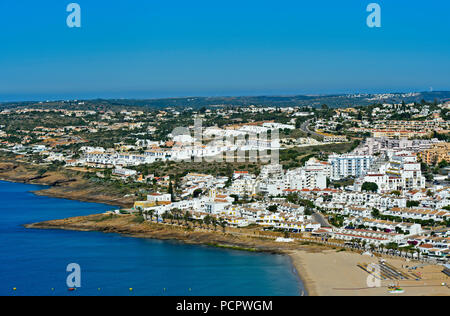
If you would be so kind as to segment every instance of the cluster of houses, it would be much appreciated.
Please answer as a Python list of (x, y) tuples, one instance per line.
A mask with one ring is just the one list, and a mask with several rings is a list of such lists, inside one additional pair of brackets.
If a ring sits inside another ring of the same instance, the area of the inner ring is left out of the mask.
[(166, 212), (176, 209), (188, 214), (193, 219), (203, 219), (207, 216), (223, 219), (229, 226), (240, 227), (245, 227), (252, 224), (260, 225), (262, 227), (274, 229), (280, 229), (293, 232), (311, 232), (321, 228), (320, 224), (313, 221), (311, 216), (305, 215), (303, 207), (296, 205), (283, 202), (274, 202), (269, 205), (276, 207), (276, 211), (269, 209), (266, 202), (255, 202), (243, 204), (235, 204), (235, 198), (225, 194), (219, 193), (214, 189), (210, 189), (206, 194), (199, 197), (175, 202), (170, 202), (171, 195), (155, 193), (148, 196), (146, 201), (141, 201), (135, 202), (134, 209), (146, 212), (151, 212), (161, 219)]
[[(228, 226), (245, 227), (249, 225), (258, 225), (264, 229), (273, 229), (292, 232), (309, 232), (314, 235), (343, 240), (347, 242), (358, 242), (377, 247), (383, 247), (392, 244), (417, 250), (423, 254), (445, 260), (449, 254), (450, 229), (445, 229), (438, 238), (436, 231), (429, 229), (430, 221), (443, 227), (450, 219), (450, 187), (420, 188), (393, 193), (383, 192), (369, 192), (358, 190), (342, 190), (327, 188), (326, 179), (330, 172), (330, 163), (311, 159), (304, 167), (292, 170), (283, 170), (282, 165), (270, 164), (262, 167), (259, 175), (253, 175), (246, 171), (235, 171), (230, 184), (227, 177), (215, 177), (203, 174), (188, 174), (183, 178), (182, 185), (183, 192), (179, 201), (172, 201), (170, 194), (157, 194), (149, 195), (147, 201), (137, 201), (134, 208), (143, 211), (151, 211), (160, 216), (174, 209), (189, 213), (193, 219), (201, 219), (210, 216), (225, 220)], [(341, 227), (324, 227), (313, 219), (310, 212), (305, 212), (305, 207), (286, 202), (291, 195), (297, 195), (300, 199), (310, 201), (316, 209), (329, 216), (340, 216), (344, 219)], [(414, 207), (408, 205), (408, 201), (418, 201)], [(243, 198), (245, 202), (239, 203)]]
[[(355, 119), (358, 109), (336, 109), (336, 120), (318, 119), (313, 122), (317, 134), (322, 135), (323, 143), (309, 137), (293, 142), (294, 146), (348, 141), (346, 136), (328, 133), (340, 130), (343, 121), (354, 123), (353, 132), (371, 132), (374, 137), (368, 138), (349, 154), (330, 154), (324, 162), (312, 157), (304, 166), (287, 170), (275, 162), (261, 166), (258, 175), (244, 170), (236, 171), (230, 177), (195, 173), (189, 173), (183, 177), (177, 193), (150, 193), (145, 201), (135, 201), (134, 211), (151, 212), (160, 218), (175, 209), (189, 214), (192, 219), (204, 219), (208, 216), (223, 220), (230, 226), (241, 227), (256, 225), (262, 228), (293, 232), (307, 232), (349, 242), (356, 241), (375, 246), (394, 244), (415, 249), (426, 255), (443, 259), (449, 257), (450, 229), (432, 230), (431, 223), (445, 227), (450, 219), (450, 189), (448, 185), (427, 183), (421, 167), (421, 161), (430, 164), (447, 160), (449, 144), (435, 139), (407, 139), (402, 137), (422, 136), (434, 129), (448, 130), (448, 123), (437, 115), (434, 120), (411, 121), (397, 121), (381, 120), (371, 127), (367, 120)], [(161, 161), (191, 161), (196, 159), (211, 160), (224, 154), (251, 151), (281, 150), (282, 142), (275, 137), (279, 130), (287, 132), (295, 129), (295, 119), (314, 115), (309, 109), (248, 107), (238, 110), (244, 113), (286, 112), (293, 118), (286, 125), (272, 121), (236, 123), (222, 127), (205, 127), (199, 140), (195, 133), (195, 126), (169, 136), (171, 141), (156, 141), (136, 137), (136, 143), (120, 143), (111, 148), (85, 146), (85, 140), (71, 133), (124, 130), (132, 131), (145, 129), (150, 134), (158, 130), (139, 121), (145, 112), (137, 111), (121, 111), (121, 121), (111, 121), (117, 114), (113, 112), (75, 111), (57, 112), (60, 114), (83, 118), (99, 114), (101, 118), (83, 126), (54, 128), (35, 127), (32, 131), (23, 131), (24, 142), (20, 144), (5, 144), (11, 152), (45, 155), (45, 160), (66, 162), (66, 166), (78, 166), (111, 169), (114, 177), (145, 182), (156, 179), (150, 175), (144, 178), (133, 167)], [(315, 211), (321, 212), (329, 219), (342, 218), (342, 225), (321, 225), (311, 213), (311, 207), (289, 203), (292, 197), (310, 202)], [(162, 120), (170, 113), (176, 117), (180, 112), (168, 109), (157, 112), (154, 117)], [(171, 179), (167, 176), (158, 179), (159, 188), (170, 186)], [(78, 152), (57, 150), (75, 144), (80, 146)], [(393, 109), (380, 107), (373, 110), (387, 116)], [(224, 118), (229, 114), (226, 109), (219, 109), (213, 114)], [(34, 137), (42, 142), (35, 144), (27, 144)], [(419, 116), (411, 106), (400, 111), (412, 111)], [(210, 115), (213, 111), (206, 108), (204, 116)], [(0, 137), (8, 136), (0, 130)], [(352, 184), (338, 185), (339, 182)], [(402, 105), (394, 105), (395, 110)], [(367, 184), (372, 184), (370, 191)]]
[[(123, 167), (140, 165), (153, 163), (157, 161), (187, 161), (198, 160), (215, 161), (215, 159), (222, 159), (224, 153), (239, 157), (239, 153), (252, 152), (266, 153), (280, 149), (280, 142), (277, 136), (278, 129), (295, 129), (295, 126), (270, 122), (259, 122), (258, 125), (247, 125), (231, 126), (227, 129), (213, 128), (206, 128), (198, 138), (192, 137), (189, 130), (185, 131), (185, 134), (174, 135), (170, 134), (172, 141), (168, 142), (155, 142), (140, 140), (137, 141), (135, 146), (128, 146), (129, 148), (108, 149), (100, 148), (82, 147), (82, 156), (78, 159), (70, 161), (71, 165), (95, 167), (105, 167), (109, 168), (119, 166)], [(266, 134), (271, 131), (271, 138)]]

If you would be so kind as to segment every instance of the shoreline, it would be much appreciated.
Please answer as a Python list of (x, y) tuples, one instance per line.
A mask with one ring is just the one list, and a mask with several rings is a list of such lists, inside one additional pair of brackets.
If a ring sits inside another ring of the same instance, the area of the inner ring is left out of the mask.
[(296, 274), (297, 274), (303, 285), (305, 293), (305, 296), (319, 296), (315, 287), (314, 280), (311, 279), (305, 269), (304, 264), (301, 260), (302, 259), (295, 258), (295, 256), (293, 252), (286, 252), (286, 254), (289, 258), (291, 262), (291, 264), (294, 268)]
[[(23, 225), (28, 229), (50, 229), (80, 231), (94, 231), (106, 233), (116, 233), (127, 237), (177, 241), (185, 244), (200, 245), (243, 251), (259, 252), (270, 254), (286, 255), (290, 261), (291, 267), (299, 280), (299, 295), (316, 296), (368, 295), (375, 296), (388, 296), (386, 283), (382, 288), (374, 289), (363, 288), (368, 275), (355, 266), (357, 262), (369, 259), (359, 254), (348, 250), (342, 253), (325, 246), (312, 244), (304, 245), (297, 243), (279, 243), (259, 237), (243, 238), (227, 233), (217, 231), (191, 230), (176, 226), (146, 222), (140, 224), (128, 221), (134, 219), (134, 215), (115, 215), (115, 220), (120, 219), (118, 224), (114, 221), (108, 223), (109, 219), (94, 219), (100, 216), (108, 216), (103, 214), (85, 216)], [(425, 285), (410, 286), (405, 295), (437, 295), (450, 296), (449, 288), (439, 287), (442, 280), (427, 280), (428, 284), (433, 281), (433, 287)], [(36, 195), (74, 200), (93, 203), (98, 203), (117, 206), (111, 199), (97, 199), (60, 196), (56, 196), (45, 190), (30, 191)], [(48, 184), (6, 180), (2, 177), (0, 181), (15, 183), (49, 186)], [(407, 261), (399, 259), (388, 259), (400, 266), (404, 265)], [(431, 274), (438, 274), (437, 268), (434, 266), (429, 269)], [(377, 262), (378, 258), (373, 258), (368, 261)], [(421, 291), (421, 287), (425, 288), (429, 291)], [(450, 282), (450, 278), (446, 278), (445, 282)], [(125, 219), (125, 223), (120, 221)], [(355, 287), (354, 291), (351, 286)]]
[(36, 183), (25, 181), (15, 181), (11, 179), (0, 178), (0, 181), (4, 182), (20, 184), (33, 185), (47, 187), (47, 189), (36, 190), (34, 191), (28, 191), (38, 196), (42, 196), (52, 198), (64, 199), (68, 200), (81, 202), (92, 203), (104, 204), (117, 207), (122, 207), (126, 208), (131, 205), (128, 203), (123, 203), (119, 201), (115, 201), (113, 198), (109, 199), (105, 199), (89, 197), (75, 197), (68, 194), (61, 193), (59, 194), (55, 192), (47, 192), (46, 190), (53, 188), (51, 184), (40, 183)]
[[(207, 231), (199, 229), (188, 229), (182, 226), (149, 222), (137, 223), (135, 215), (123, 215), (99, 214), (24, 225), (29, 229), (51, 229), (81, 231), (94, 231), (106, 233), (116, 233), (133, 238), (145, 238), (174, 241), (186, 244), (208, 246), (234, 250), (266, 253), (269, 254), (288, 255), (293, 271), (297, 276), (300, 283), (298, 296), (304, 294), (311, 296), (390, 296), (388, 289), (390, 284), (396, 283), (407, 291), (403, 294), (394, 295), (423, 296), (429, 295), (450, 296), (450, 286), (442, 286), (442, 282), (448, 284), (450, 279), (442, 273), (442, 267), (433, 265), (421, 265), (417, 262), (411, 262), (400, 259), (386, 258), (389, 264), (410, 277), (403, 280), (386, 280), (381, 282), (378, 287), (369, 287), (367, 282), (370, 275), (357, 266), (364, 262), (371, 264), (379, 263), (379, 257), (363, 255), (357, 252), (312, 245), (302, 245), (298, 243), (278, 243), (267, 238), (251, 236), (237, 236), (230, 232)], [(407, 269), (406, 265), (421, 267), (413, 270)], [(420, 279), (414, 278), (414, 273), (420, 273)]]
[[(358, 266), (362, 264), (379, 264), (379, 257), (367, 256), (354, 252), (329, 249), (315, 253), (298, 250), (292, 252), (291, 256), (295, 265), (302, 268), (299, 272), (310, 296), (450, 296), (450, 278), (442, 272), (442, 266), (427, 264), (423, 265), (414, 261), (408, 261), (397, 258), (383, 258), (389, 266), (406, 276), (407, 278), (394, 280), (390, 279), (380, 280), (379, 284), (373, 283), (374, 278)], [(393, 284), (402, 288), (405, 293), (389, 293), (389, 287)], [(415, 277), (420, 274), (420, 278)]]
[[(285, 252), (274, 248), (269, 250), (256, 247), (257, 248), (248, 248), (236, 245), (230, 244), (206, 242), (194, 243), (178, 238), (164, 238), (158, 237), (140, 236), (137, 234), (132, 234), (124, 232), (116, 232), (116, 233), (134, 238), (148, 238), (162, 240), (171, 240), (188, 244), (206, 245), (211, 247), (235, 250), (257, 252), (271, 254), (285, 255), (289, 259), (291, 267), (294, 271), (299, 281), (299, 287), (301, 291), (302, 287), (308, 296), (309, 294), (308, 286), (299, 270), (289, 252)], [(8, 178), (0, 177), (0, 181), (12, 183), (35, 185), (46, 187), (41, 190), (29, 191), (36, 195), (54, 198), (58, 198), (91, 203), (97, 203), (115, 206), (127, 207), (130, 205), (119, 202), (115, 202), (110, 199), (105, 199), (82, 197), (74, 197), (69, 194), (55, 194), (48, 191), (51, 187), (51, 183), (35, 183), (32, 181), (20, 180)], [(70, 227), (56, 227), (52, 225), (46, 226), (42, 224), (37, 227), (35, 226), (42, 223), (34, 223), (32, 224), (24, 224), (23, 226), (29, 229), (53, 229), (79, 231), (99, 231), (95, 229), (82, 229)]]
[[(166, 238), (151, 236), (141, 236), (135, 233), (129, 233), (122, 231), (115, 232), (113, 231), (100, 231), (106, 233), (115, 233), (134, 238), (147, 238), (161, 240), (170, 240), (180, 242), (186, 244), (190, 244), (203, 245), (217, 248), (264, 253), (270, 254), (285, 255), (289, 260), (291, 267), (295, 274), (299, 282), (300, 296), (303, 288), (303, 295), (310, 295), (310, 293), (314, 293), (311, 286), (305, 277), (305, 272), (296, 265), (290, 251), (284, 251), (276, 248), (268, 249), (257, 247), (247, 248), (240, 245), (233, 244), (228, 241), (227, 243), (214, 243), (210, 241), (195, 242), (180, 239), (179, 237)], [(57, 198), (92, 203), (97, 203), (115, 206), (127, 207), (130, 205), (118, 202), (115, 202), (110, 199), (104, 199), (84, 197), (80, 196), (74, 197), (69, 194), (56, 194), (48, 191), (48, 189), (52, 188), (52, 184), (43, 182), (37, 183), (31, 181), (0, 177), (0, 181), (12, 183), (35, 185), (46, 187), (41, 190), (29, 191), (38, 196), (43, 196), (53, 198)], [(40, 223), (24, 224), (23, 226), (29, 229), (52, 229), (78, 231), (99, 231), (94, 228), (84, 228), (84, 229), (67, 226), (63, 226), (45, 225), (46, 222)]]
[(23, 162), (4, 160), (0, 160), (0, 181), (25, 184), (38, 185), (48, 187), (31, 192), (39, 196), (45, 196), (55, 198), (60, 198), (77, 201), (94, 203), (98, 203), (127, 208), (131, 207), (134, 202), (133, 198), (124, 196), (122, 193), (112, 190), (104, 185), (90, 183), (80, 175), (70, 170), (63, 170), (49, 171), (42, 175), (39, 173), (38, 166)]
[(153, 239), (165, 241), (171, 241), (191, 245), (205, 246), (219, 248), (226, 250), (232, 250), (254, 252), (275, 255), (283, 255), (289, 260), (290, 270), (294, 273), (298, 283), (298, 291), (297, 296), (305, 295), (309, 295), (312, 288), (308, 283), (308, 279), (304, 279), (303, 269), (299, 269), (291, 255), (291, 251), (294, 245), (289, 244), (285, 245), (281, 245), (273, 240), (268, 240), (257, 237), (252, 238), (248, 237), (237, 237), (228, 232), (224, 233), (219, 231), (215, 232), (198, 230), (187, 230), (183, 227), (168, 225), (151, 222), (146, 222), (138, 224), (132, 222), (136, 218), (132, 215), (112, 215), (98, 214), (29, 224), (23, 226), (28, 229), (62, 230), (92, 232), (113, 233), (132, 238), (136, 238)]
[(305, 269), (298, 269), (302, 266), (299, 267), (296, 263), (291, 253), (289, 252), (285, 252), (284, 254), (289, 260), (292, 267), (293, 272), (296, 276), (303, 287), (303, 290), (300, 296), (317, 296), (315, 292), (314, 291), (314, 287), (311, 280), (308, 278), (304, 270)]

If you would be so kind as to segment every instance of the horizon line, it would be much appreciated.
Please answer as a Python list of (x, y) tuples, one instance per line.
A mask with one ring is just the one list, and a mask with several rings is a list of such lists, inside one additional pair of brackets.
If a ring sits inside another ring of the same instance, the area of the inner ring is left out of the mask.
[(192, 98), (235, 98), (268, 97), (295, 97), (299, 96), (310, 97), (324, 97), (339, 96), (362, 95), (371, 95), (394, 94), (401, 94), (416, 93), (420, 94), (429, 93), (439, 93), (446, 92), (450, 93), (450, 90), (420, 91), (409, 90), (411, 91), (371, 92), (355, 92), (347, 93), (343, 92), (329, 93), (283, 93), (239, 94), (230, 94), (216, 95), (210, 94), (200, 95), (202, 94), (194, 95), (166, 96), (156, 97), (101, 97), (83, 98), (85, 97), (77, 98), (60, 98), (62, 97), (52, 98), (22, 99), (8, 100), (0, 100), (0, 104), (16, 103), (51, 102), (82, 101), (107, 100), (105, 101), (114, 100), (170, 100)]

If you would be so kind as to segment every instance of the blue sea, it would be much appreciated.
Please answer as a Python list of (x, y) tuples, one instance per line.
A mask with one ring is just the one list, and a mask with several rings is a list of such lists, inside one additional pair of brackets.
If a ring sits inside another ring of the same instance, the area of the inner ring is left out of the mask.
[[(26, 229), (22, 225), (36, 222), (105, 212), (117, 208), (107, 205), (36, 196), (30, 191), (41, 190), (42, 186), (12, 183), (0, 181), (0, 295), (42, 295), (46, 296), (59, 295), (84, 295), (88, 296), (121, 295), (168, 295), (197, 295), (201, 296), (210, 295), (276, 295), (299, 295), (304, 289), (287, 256), (253, 253), (202, 246), (188, 245), (176, 242), (140, 239), (96, 232), (78, 232), (74, 231)], [(77, 263), (81, 269), (81, 287), (74, 291), (68, 291), (66, 280), (70, 273), (66, 271), (67, 264)]]

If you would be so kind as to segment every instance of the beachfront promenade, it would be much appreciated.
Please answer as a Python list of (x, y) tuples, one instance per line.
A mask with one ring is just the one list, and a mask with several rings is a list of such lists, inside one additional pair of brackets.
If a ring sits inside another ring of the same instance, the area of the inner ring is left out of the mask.
[[(382, 248), (371, 248), (369, 245), (363, 246), (356, 243), (347, 243), (340, 240), (334, 240), (323, 237), (300, 237), (292, 236), (296, 233), (290, 233), (288, 237), (299, 243), (309, 243), (334, 248), (342, 248), (354, 251), (369, 251), (373, 254), (377, 254), (382, 256), (394, 258), (400, 258), (418, 261), (418, 262), (432, 264), (443, 264), (436, 259), (420, 256), (416, 253), (412, 253), (405, 251)], [(236, 236), (251, 238), (261, 238), (275, 241), (278, 237), (285, 237), (282, 233), (255, 231), (253, 233), (243, 232), (238, 228), (227, 228), (223, 233)], [(193, 227), (194, 231), (199, 232), (218, 233), (217, 229), (214, 229), (202, 227)], [(174, 223), (169, 223), (165, 222), (160, 224), (178, 227), (186, 227), (185, 225), (181, 225)]]

